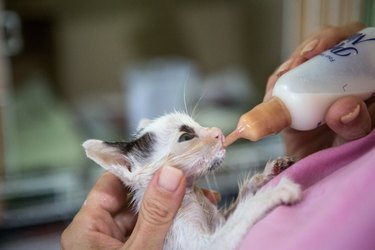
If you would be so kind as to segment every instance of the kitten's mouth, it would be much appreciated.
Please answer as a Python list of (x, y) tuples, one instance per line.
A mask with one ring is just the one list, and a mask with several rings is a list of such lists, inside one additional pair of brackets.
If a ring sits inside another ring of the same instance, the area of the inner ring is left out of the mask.
[(191, 174), (195, 177), (201, 176), (206, 174), (209, 172), (215, 171), (217, 168), (221, 166), (224, 161), (225, 157), (226, 150), (221, 143), (217, 143), (216, 145), (212, 145), (209, 151), (205, 153), (203, 153), (202, 158), (195, 164), (194, 165), (193, 169), (194, 169)]
[(225, 153), (226, 151), (222, 146), (216, 153), (213, 158), (211, 165), (208, 169), (209, 171), (213, 171), (217, 169), (217, 168), (221, 166), (225, 158)]

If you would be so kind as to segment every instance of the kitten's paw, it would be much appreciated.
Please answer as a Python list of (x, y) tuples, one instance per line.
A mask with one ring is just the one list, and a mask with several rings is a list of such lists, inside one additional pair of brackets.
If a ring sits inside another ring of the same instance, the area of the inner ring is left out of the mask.
[(254, 175), (249, 179), (245, 179), (241, 186), (240, 187), (240, 192), (239, 190), (240, 197), (245, 197), (249, 195), (253, 195), (259, 191), (269, 180), (267, 179), (263, 173), (259, 173)]
[(275, 159), (271, 161), (268, 161), (263, 172), (261, 173), (256, 174), (250, 179), (245, 180), (243, 184), (240, 188), (240, 191), (241, 197), (245, 197), (249, 194), (254, 194), (257, 192), (271, 180), (276, 176), (289, 167), (294, 164), (295, 160), (291, 157), (286, 156), (282, 156)]
[(271, 179), (276, 176), (295, 163), (295, 159), (291, 157), (285, 156), (281, 156), (283, 157), (278, 157), (275, 159), (271, 161), (268, 161), (263, 172), (263, 176), (264, 175), (270, 179)]
[(289, 179), (284, 177), (280, 181), (276, 187), (275, 198), (279, 200), (282, 204), (286, 204), (288, 205), (293, 204), (297, 202), (302, 199), (302, 191), (300, 185), (294, 182)]

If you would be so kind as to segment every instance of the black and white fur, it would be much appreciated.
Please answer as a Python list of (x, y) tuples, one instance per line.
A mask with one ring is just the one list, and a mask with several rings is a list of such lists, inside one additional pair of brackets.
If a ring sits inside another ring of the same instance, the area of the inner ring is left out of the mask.
[(264, 172), (244, 181), (237, 200), (227, 211), (223, 213), (205, 197), (201, 191), (193, 185), (195, 179), (220, 166), (225, 156), (225, 150), (223, 146), (224, 137), (220, 129), (202, 127), (189, 116), (181, 113), (170, 113), (152, 121), (146, 120), (141, 122), (138, 132), (131, 142), (122, 142), (110, 143), (97, 140), (88, 140), (83, 145), (86, 151), (87, 156), (107, 170), (119, 177), (134, 192), (134, 209), (138, 212), (146, 188), (155, 172), (163, 166), (172, 166), (180, 168), (184, 173), (188, 181), (185, 197), (166, 238), (164, 248), (173, 250), (182, 249), (235, 249), (246, 234), (247, 230), (263, 217), (272, 209), (283, 204), (293, 204), (301, 198), (301, 191), (299, 186), (284, 177), (276, 186), (265, 189), (260, 189), (273, 175), (272, 163), (267, 165)]

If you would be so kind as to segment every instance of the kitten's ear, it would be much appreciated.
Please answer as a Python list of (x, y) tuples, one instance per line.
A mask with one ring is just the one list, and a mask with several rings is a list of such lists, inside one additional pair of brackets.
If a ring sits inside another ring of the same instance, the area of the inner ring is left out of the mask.
[(152, 123), (152, 120), (145, 118), (143, 118), (143, 120), (142, 118), (138, 124), (137, 131), (141, 131), (139, 130), (143, 129), (151, 123)]
[(121, 151), (118, 147), (108, 144), (100, 140), (86, 140), (82, 145), (86, 152), (87, 157), (91, 159), (105, 169), (109, 171), (117, 176), (126, 184), (131, 184), (131, 179), (133, 175), (130, 170), (131, 166), (130, 162), (127, 158)]

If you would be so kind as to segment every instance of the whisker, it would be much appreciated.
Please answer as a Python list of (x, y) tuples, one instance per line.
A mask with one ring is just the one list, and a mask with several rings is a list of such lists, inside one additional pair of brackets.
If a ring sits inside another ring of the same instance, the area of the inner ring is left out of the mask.
[(208, 89), (204, 88), (202, 93), (198, 100), (194, 106), (193, 111), (192, 109), (191, 117), (197, 116), (196, 115), (196, 111), (201, 101), (205, 95), (207, 90)]
[(205, 175), (205, 178), (207, 186), (209, 190), (213, 190), (213, 188), (211, 186), (210, 181), (208, 175)]
[(184, 83), (183, 90), (183, 96), (184, 106), (186, 114), (189, 114), (187, 106), (186, 97), (186, 89), (187, 81), (188, 81), (187, 79)]
[(187, 96), (186, 93), (186, 87), (188, 83), (190, 78), (191, 78), (192, 70), (191, 68), (190, 68), (186, 75), (186, 78), (184, 82), (183, 95), (184, 105), (185, 111), (187, 115), (191, 115), (189, 113), (186, 97)]
[(214, 182), (214, 185), (216, 189), (219, 189), (219, 185), (218, 185), (216, 177), (215, 172), (212, 172), (212, 177), (214, 178), (212, 178)]

